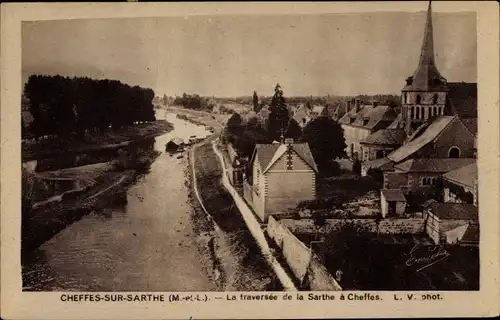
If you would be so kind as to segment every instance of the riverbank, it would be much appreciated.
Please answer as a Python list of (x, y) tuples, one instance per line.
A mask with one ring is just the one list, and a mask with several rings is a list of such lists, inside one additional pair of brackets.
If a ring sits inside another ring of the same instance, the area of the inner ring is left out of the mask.
[(272, 291), (282, 290), (281, 284), (266, 262), (231, 197), (222, 185), (221, 181), (222, 171), (219, 161), (214, 153), (209, 138), (205, 143), (198, 147), (194, 153), (194, 164), (196, 168), (196, 178), (203, 204), (213, 219), (215, 225), (210, 223), (210, 218), (206, 217), (195, 197), (190, 197), (197, 214), (196, 224), (198, 225), (200, 232), (205, 232), (212, 239), (207, 242), (208, 246), (207, 250), (211, 251), (214, 261), (213, 272), (221, 291)]
[(147, 172), (150, 166), (159, 154), (153, 150), (143, 151), (139, 158), (132, 162), (120, 160), (100, 166), (92, 165), (69, 169), (59, 170), (45, 174), (47, 177), (62, 176), (79, 180), (84, 187), (76, 190), (71, 190), (37, 203), (33, 206), (29, 214), (23, 215), (22, 228), (22, 252), (28, 252), (35, 249), (64, 229), (84, 216), (94, 211), (98, 211), (103, 208), (127, 204), (126, 191), (139, 177)]
[(83, 140), (72, 137), (65, 139), (56, 138), (22, 143), (22, 162), (73, 153), (79, 153), (121, 148), (129, 145), (134, 142), (158, 136), (167, 133), (173, 129), (173, 125), (165, 120), (157, 120), (152, 122), (138, 124), (117, 130), (113, 130), (109, 129), (102, 133), (96, 133), (88, 134)]

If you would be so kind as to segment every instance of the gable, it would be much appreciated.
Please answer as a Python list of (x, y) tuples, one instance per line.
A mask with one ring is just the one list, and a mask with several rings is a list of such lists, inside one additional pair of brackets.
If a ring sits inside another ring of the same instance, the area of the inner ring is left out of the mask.
[(285, 151), (269, 168), (266, 172), (278, 171), (287, 170), (287, 165), (291, 162), (292, 171), (297, 170), (304, 170), (313, 171), (313, 168), (308, 164), (292, 149), (290, 155)]

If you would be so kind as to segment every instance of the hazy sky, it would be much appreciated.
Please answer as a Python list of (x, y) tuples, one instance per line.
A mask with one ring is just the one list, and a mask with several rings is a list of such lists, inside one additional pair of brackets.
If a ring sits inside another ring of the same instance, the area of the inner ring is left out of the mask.
[[(130, 84), (153, 88), (157, 95), (180, 95), (184, 92), (204, 95), (227, 96), (251, 95), (254, 89), (261, 95), (272, 95), (274, 84), (281, 83), (285, 96), (298, 95), (399, 93), (404, 84), (404, 80), (414, 72), (418, 62), (424, 27), (425, 13), (378, 12), (380, 13), (352, 14), (258, 16), (203, 16), (156, 18), (133, 18), (24, 22), (22, 31), (23, 81), (32, 73), (55, 74), (117, 79)], [(433, 13), (435, 50), (437, 65), (442, 75), (450, 81), (476, 82), (476, 13)]]

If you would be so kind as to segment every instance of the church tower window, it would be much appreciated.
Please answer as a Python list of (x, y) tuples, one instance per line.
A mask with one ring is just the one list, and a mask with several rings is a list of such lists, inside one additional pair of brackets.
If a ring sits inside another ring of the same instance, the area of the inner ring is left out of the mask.
[(437, 104), (438, 100), (438, 96), (439, 95), (435, 94), (433, 96), (433, 104)]
[(420, 107), (417, 106), (416, 108), (416, 112), (415, 119), (420, 119)]
[(421, 96), (418, 94), (416, 97), (416, 104), (420, 104), (421, 102)]

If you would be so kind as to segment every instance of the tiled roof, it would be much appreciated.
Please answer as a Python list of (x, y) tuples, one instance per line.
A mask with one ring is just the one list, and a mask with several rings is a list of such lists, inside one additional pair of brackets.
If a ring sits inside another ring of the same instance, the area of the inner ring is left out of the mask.
[(436, 158), (418, 158), (416, 159), (411, 159), (401, 163), (394, 165), (395, 169), (405, 172), (436, 172), (438, 173), (449, 172), (456, 169), (470, 164), (475, 162), (476, 160), (472, 158), (442, 158), (444, 159)]
[(402, 145), (406, 137), (406, 133), (405, 133), (404, 129), (382, 129), (375, 132), (360, 142), (363, 144), (391, 145)]
[(391, 172), (386, 172), (388, 173), (384, 173), (384, 187), (388, 189), (394, 189), (399, 188), (406, 187), (408, 183), (408, 177), (407, 175), (403, 173)]
[(370, 161), (362, 162), (362, 166), (368, 169), (372, 168), (374, 169), (378, 169), (383, 171), (386, 170), (391, 170), (393, 167), (393, 162), (388, 159), (389, 158), (384, 157), (384, 158), (375, 159)]
[(292, 118), (298, 123), (300, 124), (301, 123), (303, 119), (309, 120), (310, 118), (308, 114), (309, 114), (306, 107), (304, 106), (300, 106), (302, 107), (297, 108)]
[(402, 122), (403, 124), (402, 114), (400, 113), (399, 112), (396, 118), (387, 128), (388, 129), (392, 129), (403, 128)]
[(441, 203), (437, 202), (439, 203), (434, 203), (430, 206), (430, 210), (440, 219), (445, 220), (478, 220), (478, 208), (472, 204), (460, 203)]
[(461, 167), (455, 170), (449, 172), (443, 175), (443, 179), (469, 187), (474, 187), (474, 180), (477, 179), (477, 163), (475, 162)]
[(324, 106), (316, 105), (312, 107), (312, 113), (314, 113), (318, 115), (322, 113), (325, 107)]
[(460, 119), (471, 132), (475, 135), (477, 135), (477, 128), (478, 124), (477, 122), (477, 118), (462, 118), (464, 119)]
[(415, 137), (407, 143), (398, 148), (388, 155), (388, 157), (391, 161), (398, 162), (402, 161), (432, 141), (454, 120), (454, 116), (442, 116), (435, 119), (420, 135)]
[(479, 225), (476, 223), (470, 223), (461, 240), (459, 241), (464, 242), (479, 242)]
[[(276, 143), (274, 144), (257, 144), (255, 148), (254, 153), (252, 157), (251, 162), (253, 162), (255, 158), (255, 155), (257, 155), (261, 169), (262, 173), (264, 173), (277, 161), (282, 157), (286, 150), (287, 146), (288, 145)], [(309, 147), (308, 143), (292, 143), (292, 148), (298, 156), (304, 160), (313, 170), (317, 172), (317, 167)]]
[(341, 101), (338, 105), (333, 108), (334, 109), (334, 113), (338, 118), (339, 119), (343, 117), (345, 115), (347, 107), (347, 102), (343, 101)]
[[(349, 124), (353, 126), (361, 127), (369, 129), (373, 129), (381, 123), (385, 123), (388, 125), (396, 119), (397, 115), (395, 111), (391, 107), (384, 105), (379, 105), (375, 106), (371, 105), (361, 105), (358, 113), (356, 113), (356, 108), (354, 107), (342, 117), (339, 121), (339, 123), (344, 124)], [(354, 119), (354, 121), (350, 120)]]
[(449, 90), (448, 95), (448, 103), (451, 110), (452, 114), (456, 114), (463, 118), (477, 118), (477, 83), (462, 83), (448, 83)]
[(397, 201), (401, 202), (406, 201), (406, 199), (403, 192), (399, 189), (383, 189), (382, 188), (381, 193), (387, 201)]
[(272, 144), (256, 144), (252, 158), (251, 162), (253, 162), (255, 158), (255, 155), (257, 155), (261, 169), (262, 172), (266, 169), (274, 155), (278, 149), (280, 145), (279, 143), (274, 143)]

